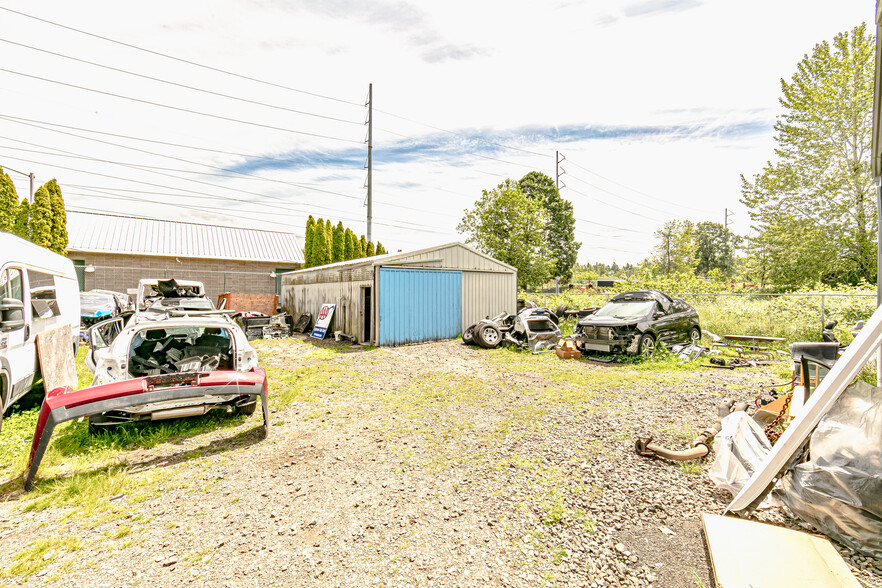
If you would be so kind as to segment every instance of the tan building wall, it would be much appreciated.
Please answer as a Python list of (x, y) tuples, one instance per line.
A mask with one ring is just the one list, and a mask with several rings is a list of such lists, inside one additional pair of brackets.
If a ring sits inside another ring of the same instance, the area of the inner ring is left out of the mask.
[(76, 263), (82, 261), (84, 266), (94, 266), (95, 272), (83, 272), (85, 289), (104, 289), (124, 292), (128, 289), (137, 287), (140, 279), (146, 278), (199, 280), (204, 283), (208, 295), (215, 303), (219, 294), (225, 292), (276, 293), (279, 278), (269, 275), (279, 269), (298, 269), (300, 264), (288, 264), (277, 262), (260, 262), (195, 258), (113, 254), (70, 251), (67, 257)]

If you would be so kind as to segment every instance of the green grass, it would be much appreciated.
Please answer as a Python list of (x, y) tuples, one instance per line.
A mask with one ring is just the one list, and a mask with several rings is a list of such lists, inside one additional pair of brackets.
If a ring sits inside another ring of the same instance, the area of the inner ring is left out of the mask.
[[(30, 576), (40, 571), (56, 558), (57, 553), (61, 551), (70, 553), (82, 548), (82, 541), (78, 538), (70, 536), (47, 539), (43, 539), (32, 542), (29, 547), (13, 556), (14, 563), (0, 572), (0, 576), (4, 577), (21, 576)], [(51, 554), (47, 559), (43, 559), (47, 554)]]

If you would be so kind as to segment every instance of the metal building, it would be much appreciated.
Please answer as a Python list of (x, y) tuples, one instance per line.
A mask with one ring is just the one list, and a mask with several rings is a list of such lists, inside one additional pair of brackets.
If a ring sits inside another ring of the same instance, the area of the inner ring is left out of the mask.
[(324, 303), (336, 304), (331, 328), (356, 337), (359, 342), (377, 345), (397, 345), (456, 337), (466, 327), (485, 317), (505, 312), (516, 312), (516, 268), (457, 242), (411, 252), (389, 254), (335, 263), (282, 274), (281, 307), (295, 318), (306, 312), (315, 318)]

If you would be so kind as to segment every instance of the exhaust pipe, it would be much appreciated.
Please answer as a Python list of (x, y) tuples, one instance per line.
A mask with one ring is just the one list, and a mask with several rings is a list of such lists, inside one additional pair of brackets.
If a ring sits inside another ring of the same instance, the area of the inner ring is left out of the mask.
[(208, 407), (204, 405), (199, 406), (187, 407), (164, 410), (151, 413), (151, 421), (165, 420), (167, 419), (178, 418), (202, 415), (208, 411)]
[(635, 451), (640, 455), (648, 457), (661, 457), (673, 461), (687, 461), (704, 457), (709, 453), (714, 437), (722, 428), (721, 419), (733, 412), (746, 410), (748, 406), (747, 402), (734, 403), (727, 399), (717, 404), (718, 417), (716, 423), (711, 427), (705, 430), (694, 439), (691, 448), (677, 451), (668, 449), (652, 443), (653, 439), (651, 436), (639, 437), (635, 443)]

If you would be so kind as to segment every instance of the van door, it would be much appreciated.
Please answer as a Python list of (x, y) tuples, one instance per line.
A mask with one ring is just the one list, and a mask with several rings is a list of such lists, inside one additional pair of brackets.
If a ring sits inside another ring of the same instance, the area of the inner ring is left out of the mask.
[(29, 298), (24, 287), (23, 274), (22, 269), (15, 267), (6, 267), (0, 274), (0, 293), (3, 297), (21, 301), (23, 307), (24, 325), (18, 328), (7, 331), (0, 331), (0, 352), (5, 358), (6, 367), (11, 385), (11, 393), (5, 400), (4, 408), (9, 405), (30, 390), (34, 378), (36, 363), (36, 350), (35, 337), (31, 330), (32, 318), (32, 311)]

